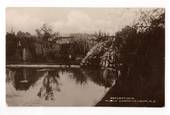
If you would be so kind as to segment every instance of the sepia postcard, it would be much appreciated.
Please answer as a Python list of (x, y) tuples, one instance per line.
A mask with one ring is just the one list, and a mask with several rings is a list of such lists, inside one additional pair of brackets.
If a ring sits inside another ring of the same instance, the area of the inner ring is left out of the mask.
[(6, 102), (8, 106), (79, 106), (92, 106), (121, 107), (164, 107), (165, 101), (165, 22), (165, 8), (159, 8), (98, 8), (88, 7), (84, 8), (54, 7), (7, 7), (6, 10)]

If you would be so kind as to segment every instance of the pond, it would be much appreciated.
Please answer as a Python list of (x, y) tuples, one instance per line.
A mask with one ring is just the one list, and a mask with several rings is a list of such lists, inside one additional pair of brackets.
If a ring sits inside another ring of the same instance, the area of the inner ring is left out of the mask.
[(11, 106), (95, 106), (106, 94), (109, 90), (109, 89), (115, 85), (117, 78), (112, 70), (106, 69), (107, 70), (96, 69), (92, 69), (70, 68), (16, 68), (7, 68), (6, 71), (6, 100), (8, 105)]

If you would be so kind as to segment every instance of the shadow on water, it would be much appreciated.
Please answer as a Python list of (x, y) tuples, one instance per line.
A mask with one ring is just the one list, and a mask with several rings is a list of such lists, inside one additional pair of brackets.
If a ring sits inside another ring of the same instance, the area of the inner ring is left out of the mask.
[[(9, 89), (9, 86), (7, 86), (7, 103), (10, 105), (17, 105), (19, 102), (22, 106), (21, 102), (16, 101), (15, 96), (16, 95), (21, 95), (19, 96), (27, 95), (27, 98), (30, 94), (32, 96), (31, 100), (28, 105), (34, 105), (33, 102), (31, 104), (32, 98), (36, 97), (35, 101), (36, 100), (43, 100), (45, 101), (56, 100), (53, 105), (58, 105), (59, 104), (63, 102), (62, 106), (63, 105), (83, 105), (85, 106), (94, 105), (106, 94), (110, 87), (113, 87), (116, 83), (116, 81), (118, 78), (113, 70), (105, 69), (106, 70), (96, 69), (89, 69), (61, 68), (52, 69), (46, 68), (42, 69), (24, 68), (19, 68), (17, 69), (7, 69), (6, 73), (7, 75), (7, 85), (12, 84), (11, 86), (16, 90), (14, 95), (14, 93)], [(22, 94), (21, 94), (17, 92), (21, 92), (22, 91), (26, 91), (26, 92)], [(36, 102), (40, 105), (44, 104), (40, 102)], [(35, 90), (33, 95), (31, 90)], [(87, 94), (89, 95), (89, 97), (84, 95)], [(57, 101), (60, 103), (56, 104), (58, 102)], [(68, 100), (66, 101), (63, 100)], [(26, 103), (25, 101), (24, 104)]]
[(96, 70), (92, 69), (91, 70), (87, 69), (81, 69), (82, 74), (88, 78), (90, 78), (92, 81), (101, 86), (104, 86), (106, 88), (113, 87), (111, 86), (115, 85), (116, 81), (118, 78), (118, 76), (116, 76), (115, 71), (107, 69), (102, 69), (104, 70), (98, 69), (99, 70), (94, 69)]

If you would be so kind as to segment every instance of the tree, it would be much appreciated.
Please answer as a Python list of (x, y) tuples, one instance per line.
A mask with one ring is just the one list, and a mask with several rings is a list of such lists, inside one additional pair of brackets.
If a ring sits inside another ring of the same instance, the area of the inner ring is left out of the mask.
[(97, 33), (96, 31), (93, 36), (95, 37), (97, 42), (102, 42), (108, 40), (108, 38), (109, 34), (105, 32), (102, 32), (100, 29)]

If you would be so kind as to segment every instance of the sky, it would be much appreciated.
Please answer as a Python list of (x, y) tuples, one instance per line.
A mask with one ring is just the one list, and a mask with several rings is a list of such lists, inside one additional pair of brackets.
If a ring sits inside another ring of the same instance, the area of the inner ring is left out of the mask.
[(134, 20), (137, 19), (138, 9), (118, 8), (66, 8), (44, 7), (10, 7), (6, 8), (6, 29), (9, 33), (12, 29), (16, 32), (20, 30), (24, 32), (28, 32), (32, 34), (35, 34), (35, 29), (36, 29), (40, 28), (43, 24), (47, 24), (51, 26), (54, 32), (67, 33), (90, 33), (98, 32), (99, 30), (105, 32), (112, 34), (113, 34), (118, 31), (125, 26), (134, 23)]

